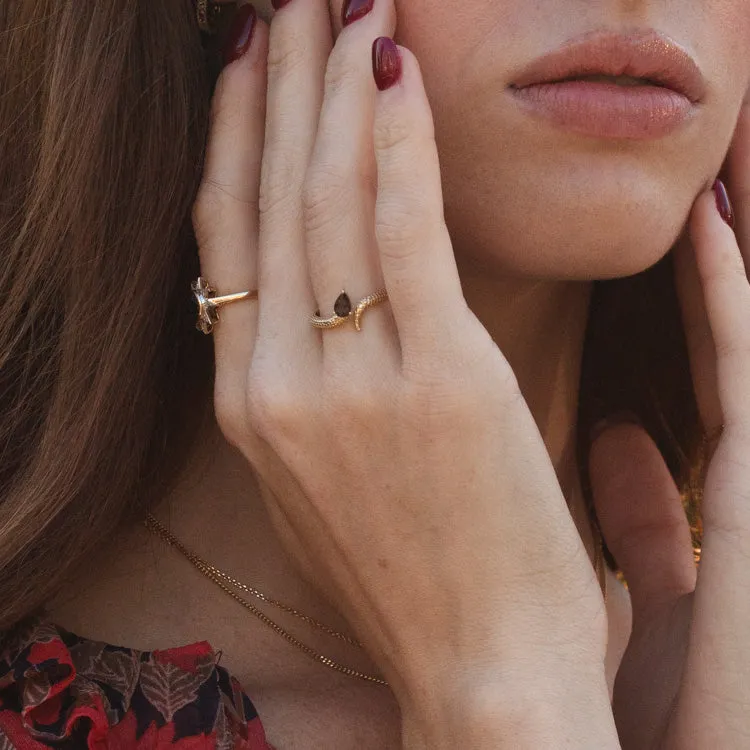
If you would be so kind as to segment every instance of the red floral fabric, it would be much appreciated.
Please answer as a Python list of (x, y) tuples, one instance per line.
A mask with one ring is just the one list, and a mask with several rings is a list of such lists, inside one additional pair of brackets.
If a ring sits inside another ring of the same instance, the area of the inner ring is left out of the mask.
[(3, 640), (0, 650), (0, 750), (36, 750), (52, 747), (68, 750), (161, 750), (168, 747), (177, 750), (272, 750), (254, 706), (236, 679), (218, 664), (220, 657), (206, 640), (166, 650), (142, 651), (82, 638), (38, 616)]

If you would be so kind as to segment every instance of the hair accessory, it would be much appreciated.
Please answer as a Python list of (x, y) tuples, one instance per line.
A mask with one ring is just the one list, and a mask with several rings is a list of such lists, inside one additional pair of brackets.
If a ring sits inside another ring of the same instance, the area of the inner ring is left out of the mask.
[(314, 327), (324, 329), (336, 328), (352, 320), (356, 330), (361, 332), (361, 316), (366, 309), (388, 299), (387, 291), (382, 289), (364, 298), (353, 308), (348, 294), (343, 290), (334, 303), (334, 315), (328, 318), (321, 318), (319, 309), (311, 316), (310, 321)]
[(249, 298), (257, 299), (257, 291), (245, 291), (216, 297), (216, 292), (204, 278), (200, 276), (190, 284), (198, 306), (198, 318), (196, 324), (196, 328), (206, 334), (212, 333), (213, 327), (219, 321), (218, 308), (222, 305)]

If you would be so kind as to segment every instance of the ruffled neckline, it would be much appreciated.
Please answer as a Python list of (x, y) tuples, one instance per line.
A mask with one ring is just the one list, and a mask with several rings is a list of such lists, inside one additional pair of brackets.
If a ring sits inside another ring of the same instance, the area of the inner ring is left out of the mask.
[(18, 739), (31, 737), (43, 746), (74, 740), (73, 747), (104, 748), (155, 748), (165, 745), (194, 748), (235, 748), (247, 750), (274, 750), (266, 741), (263, 726), (252, 703), (236, 679), (218, 663), (222, 655), (206, 640), (163, 650), (146, 651), (105, 643), (77, 635), (37, 615), (7, 635), (0, 648), (0, 741), (4, 731), (12, 743), (27, 747)]

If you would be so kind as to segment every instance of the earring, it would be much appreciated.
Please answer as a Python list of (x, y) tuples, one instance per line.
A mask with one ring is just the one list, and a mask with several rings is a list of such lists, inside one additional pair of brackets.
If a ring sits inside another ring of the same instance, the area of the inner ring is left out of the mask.
[(230, 5), (236, 5), (236, 2), (225, 0), (221, 3), (214, 0), (196, 0), (196, 13), (198, 26), (201, 32), (208, 34), (215, 34), (218, 29), (218, 24), (221, 17), (226, 12)]

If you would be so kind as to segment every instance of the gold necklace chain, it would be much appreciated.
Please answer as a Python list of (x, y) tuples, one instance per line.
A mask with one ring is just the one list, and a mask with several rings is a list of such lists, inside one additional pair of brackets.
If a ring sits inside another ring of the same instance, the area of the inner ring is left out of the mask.
[(330, 668), (347, 675), (386, 686), (388, 682), (376, 676), (370, 675), (340, 664), (299, 641), (294, 636), (272, 620), (260, 610), (227, 586), (226, 581), (261, 600), (278, 607), (300, 618), (309, 624), (322, 630), (332, 636), (345, 641), (358, 648), (362, 648), (362, 643), (314, 619), (263, 594), (255, 588), (243, 584), (204, 560), (188, 549), (151, 514), (147, 513), (144, 523), (148, 528), (182, 553), (197, 569), (238, 602), (289, 642), (312, 658)]
[[(301, 642), (256, 607), (230, 588), (227, 583), (291, 614), (334, 637), (342, 640), (357, 648), (363, 649), (361, 642), (326, 625), (315, 619), (264, 594), (258, 590), (241, 582), (207, 562), (186, 547), (160, 522), (149, 511), (143, 521), (146, 527), (180, 552), (204, 575), (211, 580), (225, 592), (290, 643), (315, 660), (330, 668), (349, 676), (385, 686), (390, 685), (380, 677), (367, 674), (341, 664), (318, 652)], [(606, 568), (604, 564), (601, 534), (595, 529), (596, 548), (595, 553), (594, 566), (605, 601), (607, 597)]]

